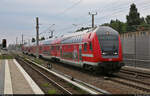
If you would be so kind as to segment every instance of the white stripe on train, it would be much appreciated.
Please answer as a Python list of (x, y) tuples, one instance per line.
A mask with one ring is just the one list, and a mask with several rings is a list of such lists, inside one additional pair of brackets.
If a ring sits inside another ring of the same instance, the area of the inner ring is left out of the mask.
[(94, 57), (93, 54), (82, 54), (82, 56), (89, 57)]

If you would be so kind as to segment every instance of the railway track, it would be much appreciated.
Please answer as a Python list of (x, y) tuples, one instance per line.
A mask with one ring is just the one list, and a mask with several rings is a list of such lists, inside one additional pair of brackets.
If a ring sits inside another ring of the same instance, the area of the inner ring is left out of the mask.
[[(132, 87), (146, 92), (150, 92), (150, 82), (149, 84), (150, 80), (150, 76), (149, 73), (142, 72), (124, 69), (121, 69), (119, 73), (114, 75), (115, 78), (110, 78), (111, 81), (118, 82), (118, 83)], [(145, 79), (145, 77), (149, 79), (149, 81)]]
[[(52, 71), (52, 70), (49, 70), (43, 67), (28, 59), (24, 60), (22, 59), (24, 58), (20, 57), (18, 58), (30, 66), (33, 70), (34, 70), (41, 74), (45, 78), (51, 82), (54, 82), (54, 85), (58, 86), (58, 88), (61, 87), (59, 88), (65, 92), (63, 93), (72, 94), (76, 94), (78, 93), (73, 93), (69, 91), (71, 89), (67, 87), (67, 89), (63, 87), (64, 85), (63, 86), (60, 84), (61, 83), (67, 82), (63, 79), (64, 80), (60, 80), (60, 77), (56, 79), (57, 82), (53, 81), (55, 80), (50, 80), (49, 76), (51, 73), (50, 71)], [(72, 81), (78, 84), (74, 84), (79, 86), (76, 86), (80, 88), (83, 90), (89, 94), (89, 93), (92, 94), (110, 94), (110, 93), (106, 91), (91, 85), (77, 79), (70, 77), (69, 75), (63, 74), (62, 73), (55, 70), (53, 70), (54, 73), (53, 76), (55, 73), (61, 75), (64, 79), (64, 77), (67, 78)], [(55, 75), (54, 77), (59, 77)], [(64, 82), (60, 82), (60, 81), (62, 81)], [(60, 83), (59, 84), (58, 83), (58, 82)]]
[[(111, 81), (119, 83), (124, 85), (127, 86), (140, 90), (145, 91), (143, 92), (148, 92), (149, 93), (150, 92), (150, 88), (148, 86), (140, 84), (136, 82), (131, 81), (131, 78), (129, 81), (129, 79), (115, 78), (111, 78), (108, 80), (112, 80)], [(145, 87), (144, 88), (144, 86), (145, 86)]]
[[(103, 89), (107, 90), (111, 93), (113, 93), (118, 94), (118, 93), (114, 88), (113, 86), (113, 89), (104, 89), (106, 88), (99, 86), (101, 85), (96, 85), (95, 83), (97, 83), (97, 84), (101, 82), (101, 81), (98, 80), (102, 80), (103, 75), (102, 77), (99, 77), (99, 75), (97, 75), (93, 77), (92, 74), (88, 76), (89, 78), (89, 76), (91, 77), (90, 82), (89, 81), (81, 79), (83, 78), (81, 77), (75, 76), (72, 74), (66, 75), (67, 72), (64, 71), (65, 74), (63, 74), (62, 70), (60, 70), (58, 71), (57, 67), (55, 71), (55, 68), (50, 69), (70, 79), (74, 79), (72, 80), (75, 81), (81, 84), (86, 86), (87, 85), (89, 84), (89, 86), (90, 84), (89, 89), (91, 85), (92, 86), (91, 88), (95, 90), (95, 89), (99, 89), (98, 90), (102, 88)], [(126, 88), (130, 88), (125, 90), (127, 90), (125, 93), (123, 90), (121, 93), (119, 92), (120, 95), (121, 94), (124, 92), (124, 94), (127, 92), (128, 93), (130, 89), (133, 90), (137, 90), (133, 92), (137, 92), (139, 91), (141, 93), (146, 93), (150, 90), (148, 88), (148, 90), (144, 87), (144, 88), (136, 85), (140, 83), (134, 82), (136, 81), (127, 80), (123, 78), (117, 77), (113, 78), (109, 77), (113, 80), (111, 80), (112, 84), (114, 82), (118, 82), (114, 84), (114, 85), (121, 86), (123, 86), (119, 88), (122, 88), (126, 86)], [(30, 61), (35, 62), (35, 59), (34, 58), (30, 58), (29, 57)], [(50, 64), (51, 63), (56, 66), (57, 64), (55, 65), (55, 62), (51, 62), (50, 60)], [(83, 74), (81, 73), (86, 74), (88, 75), (88, 73), (83, 71), (83, 72), (80, 73)], [(108, 80), (104, 80), (104, 82), (110, 82), (109, 79)], [(72, 69), (77, 71), (78, 71), (78, 69), (76, 70), (76, 68), (74, 69), (75, 68), (70, 68)], [(42, 66), (47, 67), (45, 64), (42, 64)], [(58, 66), (62, 65), (63, 64), (58, 64)], [(146, 84), (145, 82), (145, 85), (141, 85), (143, 86), (147, 85)], [(75, 71), (76, 75), (78, 75), (80, 74), (77, 74)], [(92, 80), (96, 80), (97, 81), (92, 81)], [(108, 85), (111, 87), (112, 85)], [(48, 61), (43, 60), (46, 62)], [(95, 82), (93, 83), (89, 83), (92, 82)], [(85, 78), (89, 79), (87, 77)], [(84, 81), (84, 83), (81, 82)], [(102, 86), (104, 85), (102, 84), (101, 84)], [(65, 70), (67, 71), (66, 68)], [(81, 71), (80, 69), (79, 71)], [(79, 79), (76, 79), (77, 78)], [(93, 78), (95, 79), (92, 79)], [(85, 83), (86, 82), (88, 83)], [(135, 84), (132, 84), (133, 83)], [(117, 92), (114, 92), (115, 91)]]
[(139, 71), (133, 70), (129, 69), (131, 70), (127, 69), (121, 69), (120, 72), (123, 73), (133, 75), (135, 75), (135, 77), (139, 77), (150, 78), (150, 73), (146, 72)]
[(32, 69), (38, 73), (44, 78), (49, 81), (49, 82), (55, 86), (60, 90), (63, 92), (61, 93), (68, 94), (72, 94), (72, 92), (71, 92), (65, 88), (61, 85), (56, 82), (52, 79), (46, 75), (40, 70), (36, 69), (38, 68), (30, 64), (26, 61), (20, 58), (17, 58), (17, 61), (20, 61), (25, 63), (26, 64)]

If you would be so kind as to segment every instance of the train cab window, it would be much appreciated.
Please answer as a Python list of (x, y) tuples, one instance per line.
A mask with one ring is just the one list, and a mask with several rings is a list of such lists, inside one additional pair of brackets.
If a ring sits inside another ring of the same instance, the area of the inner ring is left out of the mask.
[(93, 50), (92, 46), (92, 42), (89, 43), (90, 49), (91, 50)]
[(84, 51), (87, 51), (87, 43), (84, 43)]

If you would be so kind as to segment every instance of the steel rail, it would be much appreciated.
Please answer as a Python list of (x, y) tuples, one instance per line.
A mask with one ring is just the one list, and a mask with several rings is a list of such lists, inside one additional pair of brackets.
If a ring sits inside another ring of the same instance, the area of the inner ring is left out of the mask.
[[(143, 91), (150, 92), (150, 89), (148, 88), (143, 87), (138, 85), (139, 84), (135, 84), (137, 85), (129, 83), (123, 81), (117, 80), (119, 79), (109, 78), (109, 80), (116, 82), (121, 84), (126, 85), (133, 88), (138, 89)], [(131, 81), (130, 80), (130, 82), (131, 82)]]
[[(66, 77), (70, 79), (70, 80), (74, 80), (73, 81), (78, 83), (83, 86), (83, 85), (86, 86), (86, 87), (96, 91), (97, 92), (104, 94), (111, 94), (111, 93), (102, 89), (98, 88), (95, 86), (91, 85), (87, 83), (77, 79), (73, 77), (58, 71), (53, 69), (50, 70), (53, 71), (56, 73), (61, 74), (61, 75)], [(29, 61), (28, 59), (28, 61), (34, 64), (35, 62), (32, 60)]]
[(150, 78), (150, 73), (149, 73), (138, 71), (125, 69), (121, 69), (120, 72), (128, 74), (131, 74), (139, 76), (144, 77)]
[(67, 77), (68, 78), (69, 78), (74, 81), (78, 82), (86, 86), (99, 92), (105, 94), (111, 94), (111, 93), (105, 90), (98, 88), (97, 87), (92, 85), (80, 80), (68, 75), (58, 71), (59, 70), (51, 69), (54, 71)]
[[(111, 94), (111, 93), (105, 90), (98, 88), (97, 87), (92, 85), (80, 80), (68, 75), (61, 72), (57, 70), (53, 69), (51, 69), (51, 70), (56, 72), (72, 80), (82, 84), (83, 85), (95, 90), (98, 92), (105, 94)], [(34, 62), (33, 59), (32, 62)]]
[[(56, 85), (57, 88), (61, 90), (63, 90), (64, 93), (68, 94), (72, 94), (72, 93), (59, 84), (44, 74), (32, 66), (32, 65), (25, 61), (20, 58), (16, 58), (20, 60), (29, 66), (34, 70), (37, 72), (50, 82), (55, 85)], [(39, 68), (40, 68), (40, 67), (39, 66)]]

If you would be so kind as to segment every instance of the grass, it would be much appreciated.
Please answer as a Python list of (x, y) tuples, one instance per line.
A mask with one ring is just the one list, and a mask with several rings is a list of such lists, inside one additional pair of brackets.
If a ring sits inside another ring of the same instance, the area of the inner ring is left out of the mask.
[(40, 60), (37, 58), (35, 58), (34, 61), (39, 64), (42, 64), (41, 60)]
[[(57, 94), (57, 91), (54, 89), (50, 89), (46, 92), (49, 94)], [(47, 83), (42, 84), (43, 87), (49, 87), (51, 86)]]
[(30, 59), (33, 58), (26, 55), (23, 55), (24, 58), (32, 60), (36, 63), (41, 65), (42, 64), (44, 63), (38, 58)]
[[(67, 84), (72, 88), (76, 90), (80, 93), (82, 94), (86, 94), (88, 93), (79, 88), (70, 83)], [(41, 58), (37, 59), (39, 58), (34, 58), (34, 60), (33, 61), (39, 64), (43, 64), (45, 63), (41, 60), (39, 59)], [(57, 94), (56, 91), (57, 90), (51, 89), (53, 90), (48, 90), (48, 94)], [(49, 84), (46, 83), (41, 86), (48, 87), (49, 87)], [(27, 56), (24, 56), (29, 59), (31, 59)]]
[(52, 89), (50, 89), (49, 91), (48, 89), (48, 94), (57, 94), (56, 90)]
[(14, 57), (9, 55), (0, 55), (0, 59), (14, 59)]
[(70, 83), (68, 83), (69, 86), (78, 91), (80, 92), (78, 93), (84, 94), (88, 93), (84, 91)]
[(47, 83), (45, 83), (41, 86), (45, 87), (49, 87), (49, 84)]

